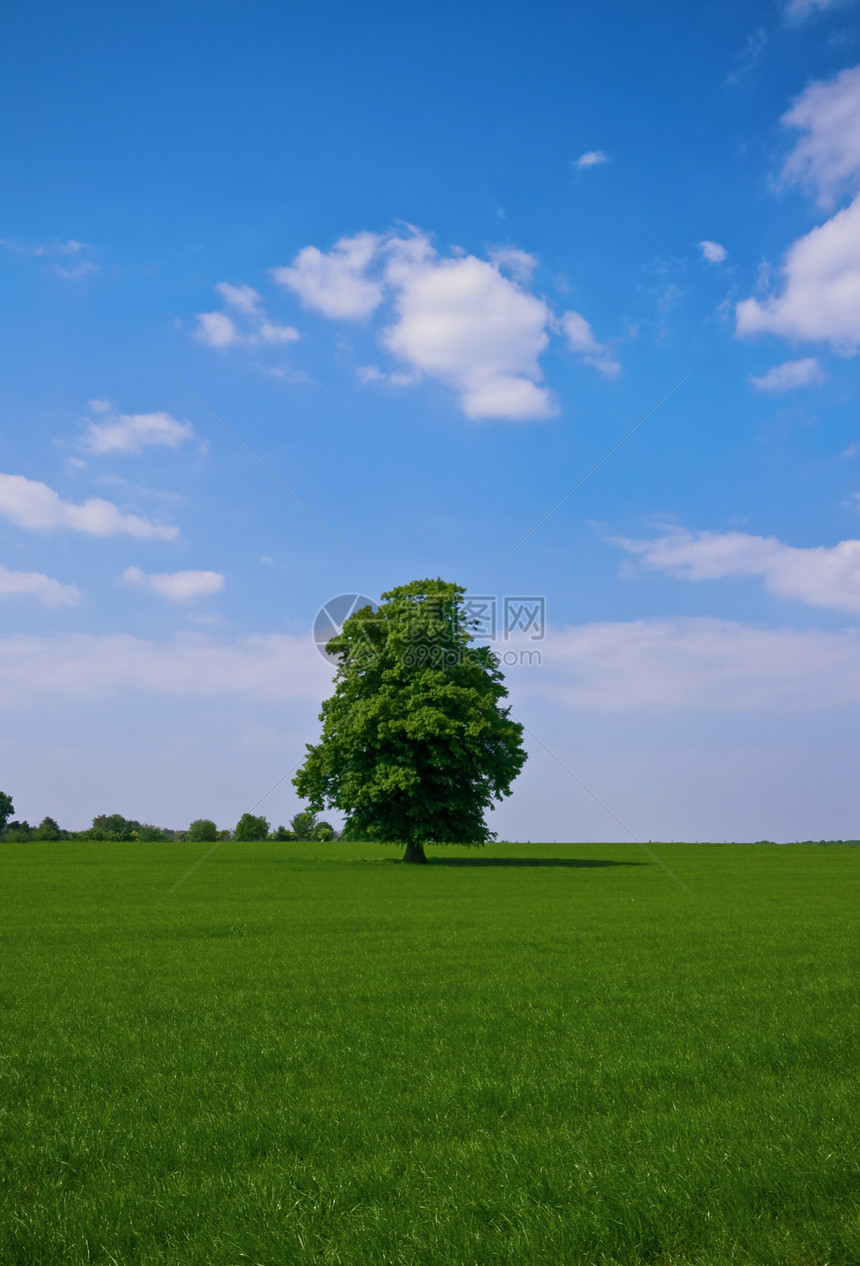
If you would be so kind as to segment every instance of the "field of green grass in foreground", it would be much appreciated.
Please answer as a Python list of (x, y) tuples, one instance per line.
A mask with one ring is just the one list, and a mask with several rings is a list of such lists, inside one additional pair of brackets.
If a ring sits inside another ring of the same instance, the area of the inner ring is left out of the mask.
[(197, 844), (0, 844), (0, 1259), (1, 1263), (354, 1264), (720, 1264), (819, 1266), (860, 1262), (860, 1095), (858, 1091), (858, 931), (860, 847), (662, 846), (656, 850), (694, 893), (689, 897), (635, 845), (499, 845), (476, 852), (436, 849), (429, 867), (406, 867), (374, 845), (224, 844), (170, 897), (164, 895), (204, 850)]

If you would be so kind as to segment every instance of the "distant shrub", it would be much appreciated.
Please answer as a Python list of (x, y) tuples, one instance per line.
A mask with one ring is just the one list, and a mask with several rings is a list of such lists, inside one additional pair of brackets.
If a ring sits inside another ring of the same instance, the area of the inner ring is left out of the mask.
[(39, 826), (32, 831), (32, 838), (37, 840), (56, 841), (64, 838), (65, 833), (62, 832), (58, 824), (53, 818), (46, 816), (39, 825)]
[(23, 842), (29, 840), (32, 836), (34, 830), (25, 819), (21, 821), (12, 821), (6, 827), (3, 833), (4, 840), (11, 842)]
[(219, 837), (217, 828), (215, 822), (209, 819), (197, 819), (191, 823), (189, 828), (184, 837), (189, 841), (194, 842), (203, 842), (216, 841)]
[(238, 822), (234, 832), (234, 839), (238, 841), (254, 841), (267, 839), (269, 831), (269, 822), (264, 816), (255, 816), (250, 813), (244, 813)]

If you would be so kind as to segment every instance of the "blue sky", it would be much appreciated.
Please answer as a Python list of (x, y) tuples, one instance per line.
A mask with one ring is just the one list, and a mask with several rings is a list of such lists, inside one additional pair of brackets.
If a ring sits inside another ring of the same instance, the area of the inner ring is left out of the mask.
[[(3, 22), (2, 246), (4, 362), (0, 475), (0, 770), (20, 816), (78, 826), (107, 811), (180, 827), (202, 814), (230, 826), (272, 788), (313, 740), (330, 673), (310, 640), (315, 613), (334, 594), (379, 592), (422, 575), (442, 575), (478, 594), (545, 598), (544, 639), (509, 638), (511, 704), (532, 733), (528, 766), (491, 825), (509, 839), (619, 839), (620, 827), (556, 761), (560, 761), (641, 839), (856, 838), (860, 620), (860, 446), (856, 353), (860, 344), (860, 12), (849, 0), (645, 6), (617, 1), (599, 6), (491, 4), (8, 5)], [(667, 392), (635, 432), (493, 571), (494, 564)], [(299, 808), (287, 778), (258, 808), (279, 823)], [(206, 412), (210, 409), (281, 482), (274, 481)]]

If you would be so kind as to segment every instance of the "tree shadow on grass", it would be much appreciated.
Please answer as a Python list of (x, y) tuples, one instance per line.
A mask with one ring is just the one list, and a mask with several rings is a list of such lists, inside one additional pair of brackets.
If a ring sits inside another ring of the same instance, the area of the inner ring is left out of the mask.
[(470, 858), (449, 858), (432, 856), (428, 860), (429, 864), (437, 866), (460, 867), (541, 867), (590, 868), (624, 866), (646, 866), (654, 864), (646, 861), (621, 861), (606, 859), (525, 858), (521, 857), (489, 858), (484, 857)]

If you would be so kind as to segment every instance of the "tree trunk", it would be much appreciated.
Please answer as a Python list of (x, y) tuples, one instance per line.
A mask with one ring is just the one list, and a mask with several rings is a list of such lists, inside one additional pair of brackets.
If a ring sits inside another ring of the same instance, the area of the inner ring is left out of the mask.
[(402, 860), (407, 863), (426, 864), (428, 860), (425, 854), (423, 844), (418, 844), (408, 843)]

